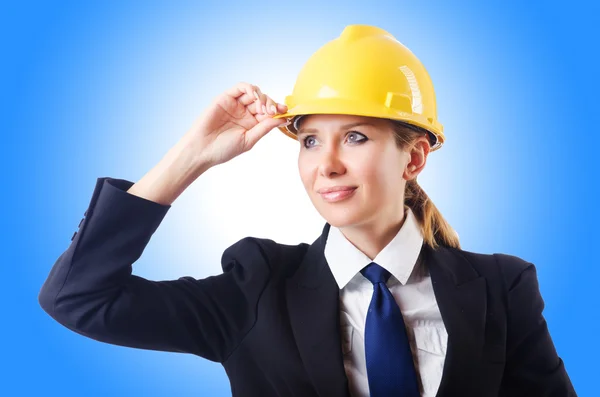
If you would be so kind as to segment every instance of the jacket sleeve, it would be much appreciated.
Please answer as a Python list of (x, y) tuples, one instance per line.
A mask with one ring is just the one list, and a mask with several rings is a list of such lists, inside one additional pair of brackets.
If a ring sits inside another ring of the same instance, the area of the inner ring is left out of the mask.
[(88, 210), (68, 249), (57, 259), (39, 293), (38, 300), (43, 310), (62, 325), (84, 336), (107, 343), (136, 348), (195, 354), (213, 361), (222, 362), (254, 325), (258, 299), (269, 278), (269, 264), (260, 240), (248, 237), (237, 242), (225, 250), (222, 257), (223, 274), (198, 280), (189, 276), (167, 281), (151, 281), (132, 274), (132, 265), (140, 256), (170, 207), (125, 192), (133, 183), (125, 180), (109, 178), (98, 178)]
[(500, 393), (502, 397), (534, 396), (539, 397), (566, 397), (577, 396), (565, 368), (563, 361), (558, 355), (548, 330), (547, 323), (543, 316), (544, 302), (540, 293), (535, 265), (513, 256), (500, 254), (501, 260), (500, 265), (504, 269), (506, 284), (508, 289), (507, 298), (507, 341), (506, 364)]

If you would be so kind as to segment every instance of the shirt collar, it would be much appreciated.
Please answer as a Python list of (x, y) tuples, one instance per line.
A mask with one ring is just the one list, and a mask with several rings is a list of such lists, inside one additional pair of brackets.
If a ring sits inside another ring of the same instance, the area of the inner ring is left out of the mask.
[(410, 208), (405, 205), (405, 220), (397, 234), (377, 255), (372, 261), (349, 241), (345, 237), (339, 229), (335, 227), (330, 228), (327, 238), (324, 254), (328, 264), (340, 289), (344, 288), (351, 279), (362, 269), (370, 263), (374, 262), (386, 269), (402, 284), (406, 284), (417, 262), (423, 243), (423, 236), (419, 224)]

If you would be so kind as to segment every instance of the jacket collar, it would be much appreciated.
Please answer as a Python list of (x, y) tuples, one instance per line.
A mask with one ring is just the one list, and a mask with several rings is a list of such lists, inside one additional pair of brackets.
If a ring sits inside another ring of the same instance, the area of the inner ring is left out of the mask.
[[(324, 250), (330, 225), (326, 223), (321, 234), (308, 248), (299, 268), (287, 281), (286, 293), (288, 309), (293, 332), (305, 368), (319, 395), (335, 397), (349, 395), (348, 382), (345, 372), (341, 347), (339, 303), (339, 289), (325, 258)], [(448, 335), (447, 352), (438, 396), (456, 395), (467, 376), (477, 371), (483, 349), (486, 311), (486, 280), (478, 274), (470, 262), (456, 249), (441, 247), (435, 250), (424, 243), (424, 260), (429, 269), (435, 295)]]
[(404, 219), (401, 227), (392, 240), (378, 253), (376, 257), (372, 260), (349, 241), (344, 235), (341, 230), (335, 227), (330, 227), (326, 240), (326, 244), (324, 253), (327, 262), (336, 280), (338, 287), (342, 290), (354, 277), (363, 278), (359, 271), (373, 261), (391, 273), (392, 276), (402, 284), (406, 284), (412, 273), (420, 253), (423, 242), (423, 235), (415, 216), (409, 207), (405, 205), (404, 214)]

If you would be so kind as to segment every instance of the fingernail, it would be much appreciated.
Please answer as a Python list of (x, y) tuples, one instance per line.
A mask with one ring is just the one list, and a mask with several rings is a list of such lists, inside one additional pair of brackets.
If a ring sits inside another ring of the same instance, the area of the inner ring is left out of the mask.
[(253, 93), (256, 99), (259, 99), (259, 97), (256, 91), (253, 91)]
[(262, 105), (262, 109), (264, 114), (265, 114), (269, 113), (267, 111), (267, 109), (265, 105)]
[(276, 109), (275, 105), (271, 105), (270, 109), (271, 109), (272, 114), (276, 114), (277, 113), (277, 109)]

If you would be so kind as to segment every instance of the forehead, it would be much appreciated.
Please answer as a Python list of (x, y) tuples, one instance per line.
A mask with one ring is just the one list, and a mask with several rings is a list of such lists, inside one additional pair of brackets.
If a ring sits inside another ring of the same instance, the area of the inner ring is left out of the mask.
[(351, 115), (321, 114), (301, 116), (298, 124), (299, 134), (307, 130), (316, 131), (320, 131), (337, 130), (359, 124), (368, 124), (375, 127), (382, 128), (386, 128), (390, 125), (384, 120), (370, 117)]

